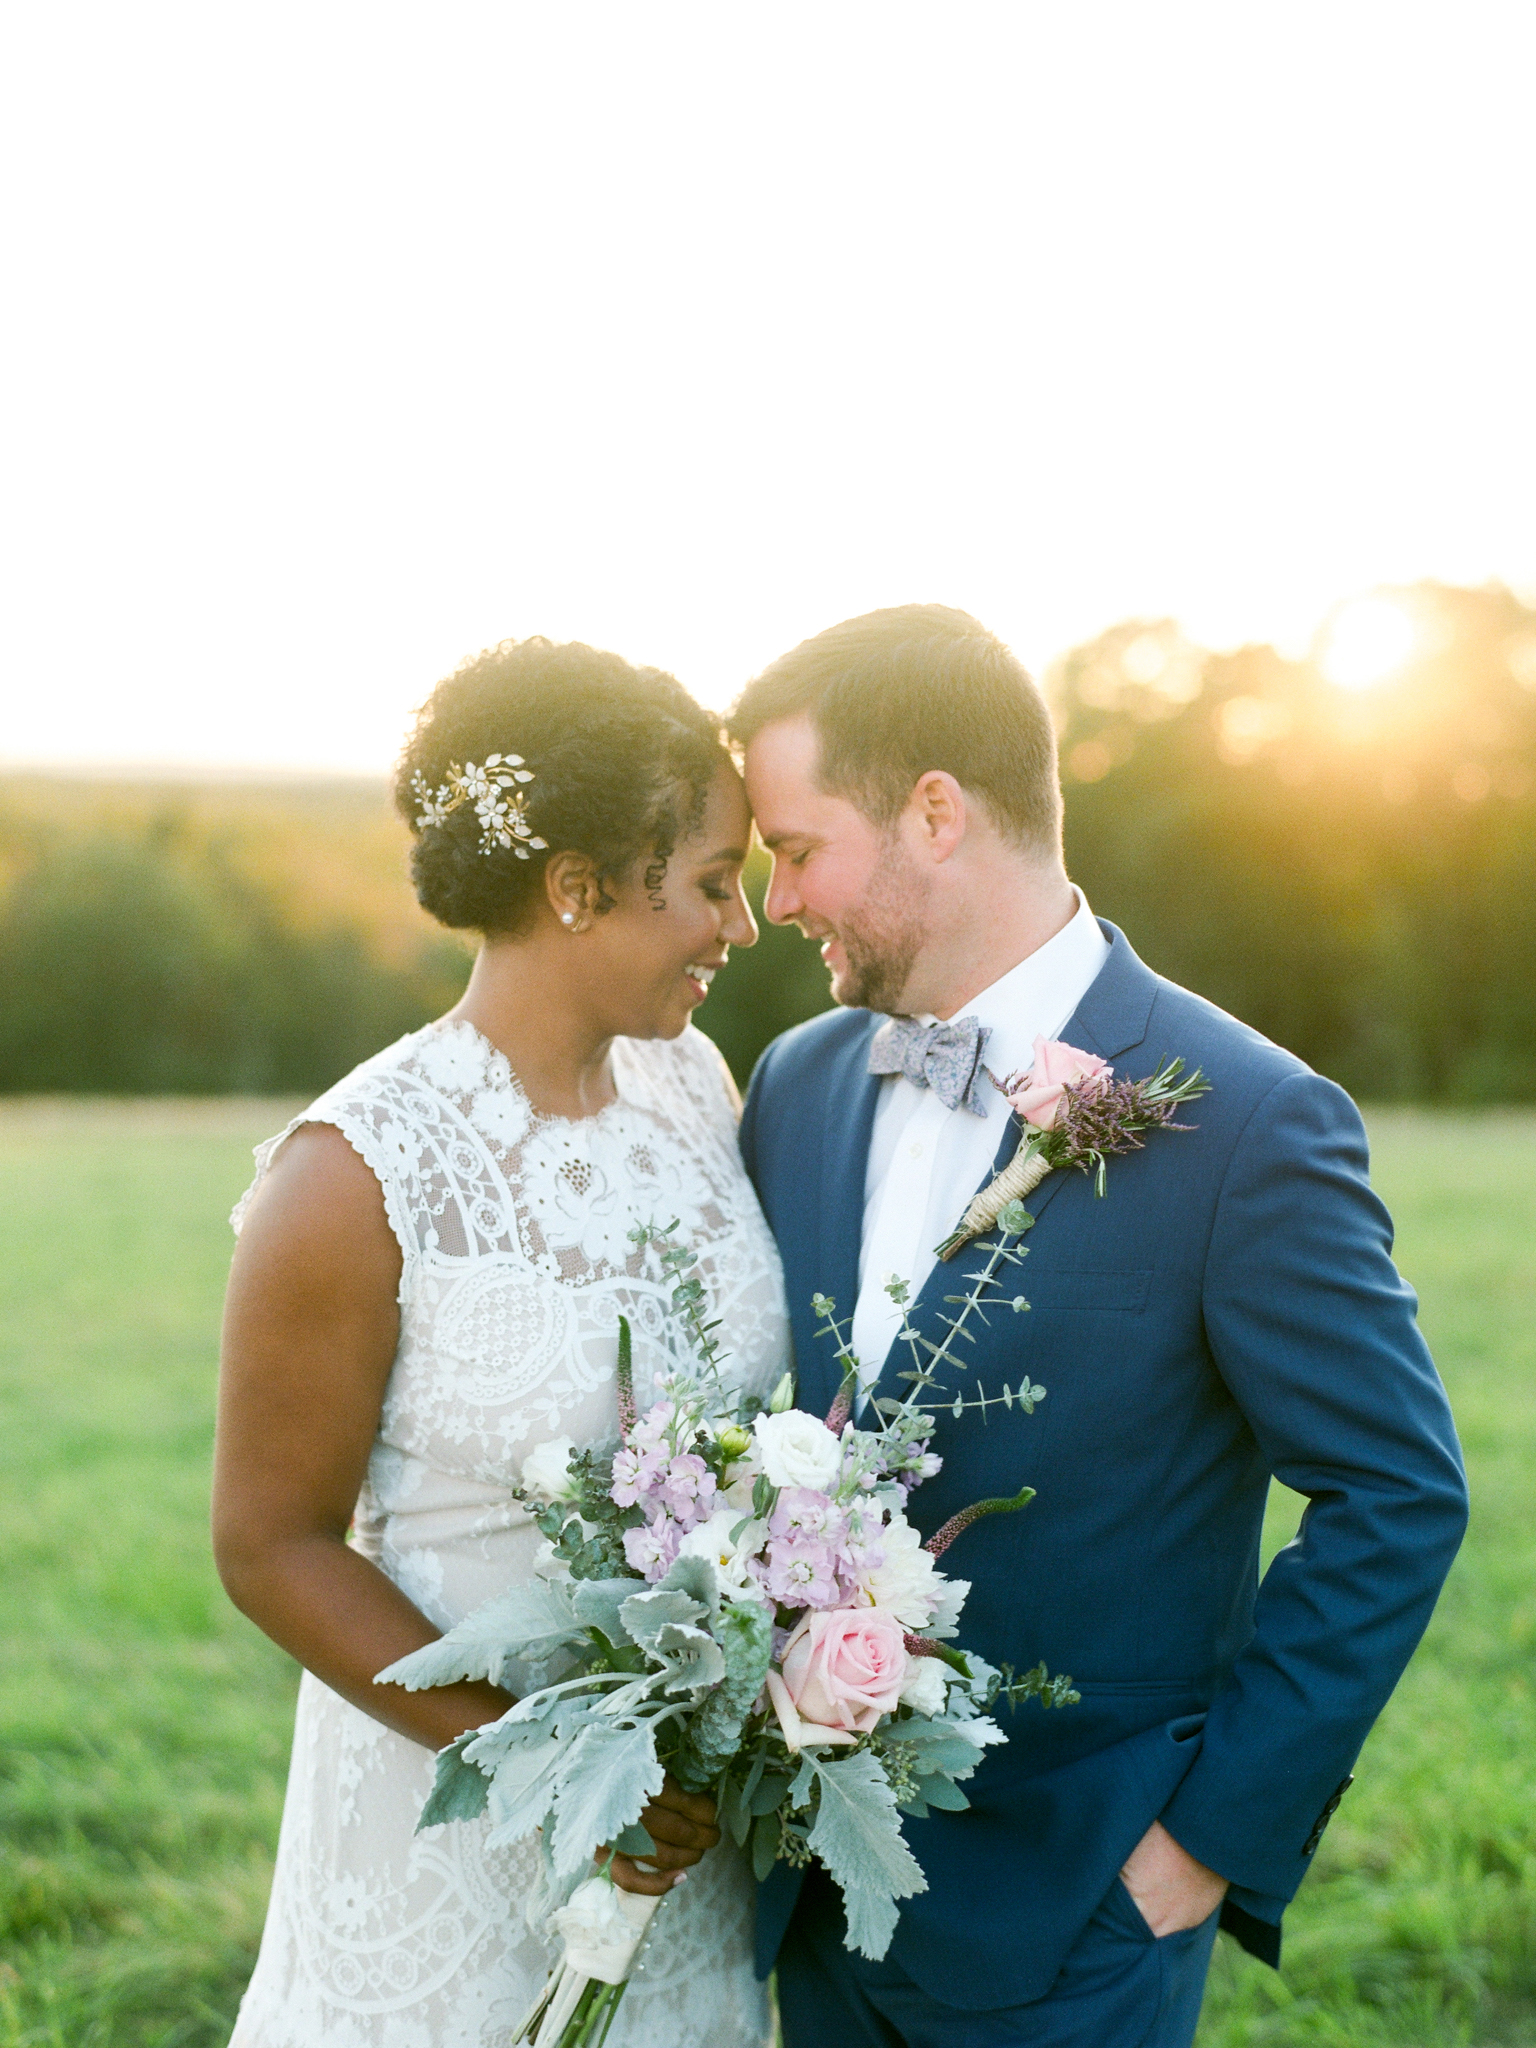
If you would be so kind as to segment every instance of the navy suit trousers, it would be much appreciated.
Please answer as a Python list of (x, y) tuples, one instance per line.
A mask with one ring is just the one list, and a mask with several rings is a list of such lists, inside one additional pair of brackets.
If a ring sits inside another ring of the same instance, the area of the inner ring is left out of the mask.
[(876, 1964), (843, 1948), (843, 1916), (836, 1888), (820, 1870), (809, 1873), (777, 1965), (784, 2048), (1191, 2048), (1219, 1918), (1215, 1912), (1200, 1926), (1156, 1939), (1118, 1877), (1078, 1937), (1049, 1991), (1040, 1999), (990, 2010), (961, 2010), (932, 1998), (889, 1958)]

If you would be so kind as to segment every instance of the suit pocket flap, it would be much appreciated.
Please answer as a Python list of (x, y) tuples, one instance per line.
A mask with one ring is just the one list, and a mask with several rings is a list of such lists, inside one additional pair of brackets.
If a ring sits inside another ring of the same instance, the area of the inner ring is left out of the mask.
[(1151, 1269), (1062, 1270), (1042, 1267), (1034, 1271), (1024, 1270), (1021, 1287), (1032, 1308), (1080, 1311), (1138, 1311), (1145, 1306), (1152, 1277)]

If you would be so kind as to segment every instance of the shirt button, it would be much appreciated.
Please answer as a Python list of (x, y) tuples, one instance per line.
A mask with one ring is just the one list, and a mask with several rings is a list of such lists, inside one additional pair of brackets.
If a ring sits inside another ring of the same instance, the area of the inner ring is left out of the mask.
[(914, 1142), (909, 1145), (909, 1156), (915, 1160), (924, 1157), (925, 1147), (921, 1142)]

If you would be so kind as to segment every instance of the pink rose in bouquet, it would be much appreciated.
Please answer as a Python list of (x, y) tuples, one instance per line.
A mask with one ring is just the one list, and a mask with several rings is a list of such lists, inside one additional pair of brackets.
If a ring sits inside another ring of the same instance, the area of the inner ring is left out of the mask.
[(874, 1728), (882, 1716), (895, 1711), (907, 1670), (903, 1625), (895, 1616), (876, 1608), (841, 1608), (807, 1613), (789, 1637), (780, 1660), (782, 1673), (769, 1672), (768, 1689), (790, 1747), (798, 1748), (806, 1741), (848, 1742)]
[(1054, 1127), (1063, 1094), (1068, 1086), (1078, 1087), (1091, 1095), (1108, 1084), (1112, 1069), (1105, 1059), (1059, 1041), (1049, 1041), (1037, 1035), (1034, 1041), (1035, 1063), (1030, 1073), (1010, 1076), (1002, 1088), (1012, 1110), (1028, 1123), (1043, 1131)]

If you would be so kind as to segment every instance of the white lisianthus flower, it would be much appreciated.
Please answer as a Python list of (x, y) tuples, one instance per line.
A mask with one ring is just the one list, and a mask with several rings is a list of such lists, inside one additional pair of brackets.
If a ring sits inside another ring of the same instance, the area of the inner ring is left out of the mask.
[(523, 1489), (531, 1496), (548, 1504), (576, 1499), (576, 1487), (569, 1470), (569, 1463), (575, 1448), (571, 1438), (562, 1436), (535, 1446), (523, 1461), (521, 1473)]
[(533, 1577), (551, 1582), (568, 1583), (572, 1577), (566, 1561), (557, 1556), (550, 1540), (542, 1541), (535, 1553), (531, 1569)]
[(764, 1472), (774, 1487), (799, 1487), (826, 1492), (834, 1486), (841, 1470), (842, 1448), (839, 1440), (819, 1419), (793, 1408), (780, 1413), (760, 1414), (753, 1420)]
[(739, 1516), (754, 1514), (753, 1496), (756, 1480), (760, 1474), (760, 1468), (755, 1461), (734, 1464), (728, 1468), (727, 1482), (720, 1490), (720, 1498)]
[(870, 1602), (894, 1614), (908, 1630), (928, 1632), (944, 1580), (933, 1557), (922, 1549), (920, 1534), (903, 1516), (897, 1515), (881, 1531), (878, 1540), (885, 1554), (881, 1564), (860, 1574), (859, 1583)]
[(941, 1659), (934, 1657), (909, 1657), (900, 1693), (900, 1700), (920, 1714), (933, 1716), (944, 1712), (947, 1696), (947, 1668)]
[(754, 1513), (753, 1495), (756, 1483), (763, 1471), (757, 1440), (748, 1431), (742, 1431), (747, 1440), (746, 1449), (725, 1467), (719, 1486), (719, 1496), (726, 1506), (736, 1509), (738, 1517)]
[(740, 1544), (731, 1542), (731, 1531), (742, 1521), (742, 1514), (732, 1507), (717, 1510), (706, 1523), (700, 1524), (683, 1537), (677, 1555), (703, 1557), (713, 1566), (722, 1593), (733, 1598), (745, 1596), (761, 1601), (765, 1598), (763, 1591), (746, 1570), (748, 1551)]

